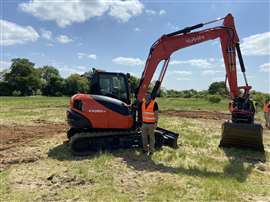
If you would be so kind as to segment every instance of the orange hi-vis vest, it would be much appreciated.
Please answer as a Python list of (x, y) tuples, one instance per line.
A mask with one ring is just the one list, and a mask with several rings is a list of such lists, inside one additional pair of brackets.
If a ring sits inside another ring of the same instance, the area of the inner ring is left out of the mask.
[(146, 108), (146, 101), (143, 101), (142, 106), (142, 119), (144, 123), (155, 123), (156, 121), (154, 110), (154, 107), (155, 101), (153, 100), (152, 99)]
[(266, 114), (267, 113), (269, 112), (269, 104), (270, 106), (269, 102), (268, 104), (265, 104), (263, 110)]

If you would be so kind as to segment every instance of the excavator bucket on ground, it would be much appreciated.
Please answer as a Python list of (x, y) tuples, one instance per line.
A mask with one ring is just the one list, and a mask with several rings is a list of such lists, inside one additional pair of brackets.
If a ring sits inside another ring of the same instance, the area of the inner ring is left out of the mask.
[(220, 147), (231, 147), (246, 148), (262, 152), (264, 152), (263, 139), (263, 129), (261, 125), (259, 124), (252, 124), (238, 123), (234, 123), (227, 121), (229, 122), (224, 122), (222, 126), (222, 138), (220, 142)]

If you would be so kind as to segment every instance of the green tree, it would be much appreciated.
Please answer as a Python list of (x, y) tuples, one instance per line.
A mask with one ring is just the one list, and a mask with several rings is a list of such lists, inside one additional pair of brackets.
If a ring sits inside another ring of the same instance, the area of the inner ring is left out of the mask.
[(45, 66), (41, 68), (39, 68), (39, 73), (42, 80), (42, 93), (43, 95), (52, 96), (60, 96), (64, 94), (65, 88), (65, 84), (64, 79), (60, 76), (59, 72), (55, 67), (51, 66)]
[(208, 90), (209, 94), (213, 94), (211, 95), (215, 94), (223, 96), (225, 96), (227, 91), (225, 82), (223, 81), (219, 81), (221, 82), (215, 82), (211, 83)]
[(2, 69), (4, 70), (0, 71), (0, 81), (5, 81), (6, 74), (8, 73), (9, 69)]
[(214, 103), (219, 103), (221, 100), (221, 96), (219, 95), (209, 95), (208, 98), (209, 102)]
[(251, 99), (252, 99), (257, 103), (260, 108), (262, 108), (264, 104), (265, 101), (270, 99), (270, 94), (259, 92), (253, 90), (250, 94), (251, 94)]
[(65, 82), (63, 78), (59, 77), (51, 77), (46, 83), (46, 84), (42, 89), (42, 93), (43, 95), (52, 96), (60, 96), (64, 94), (65, 94)]
[(0, 82), (0, 96), (10, 96), (12, 93), (12, 89), (13, 91), (12, 87), (7, 83), (9, 82), (1, 81)]
[(51, 78), (56, 77), (60, 77), (60, 75), (58, 69), (54, 68), (56, 67), (50, 66), (43, 66), (43, 67), (39, 69), (40, 77), (46, 81), (49, 81)]
[(83, 74), (83, 77), (89, 78), (87, 79), (90, 81), (94, 73), (93, 71), (95, 70), (90, 70), (86, 72)]
[(135, 93), (138, 87), (140, 80), (140, 79), (134, 76), (130, 75), (130, 80), (129, 78), (130, 85), (131, 93)]
[(78, 92), (83, 93), (87, 93), (89, 90), (89, 83), (87, 78), (85, 77), (83, 77), (78, 74), (71, 74), (66, 80), (66, 92), (68, 95), (72, 95), (78, 93)]
[(34, 68), (34, 63), (30, 62), (28, 59), (22, 58), (14, 58), (16, 59), (12, 59), (12, 63), (11, 65), (10, 72), (6, 73), (5, 76), (4, 80), (10, 85), (12, 89), (17, 91), (21, 93), (19, 94), (25, 96), (28, 95), (33, 95), (37, 90), (41, 88), (41, 81), (39, 77), (37, 69)]

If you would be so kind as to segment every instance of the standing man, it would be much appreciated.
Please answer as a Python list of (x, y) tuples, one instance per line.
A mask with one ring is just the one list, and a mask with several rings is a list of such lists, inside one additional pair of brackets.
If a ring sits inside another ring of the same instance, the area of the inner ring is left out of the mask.
[(144, 100), (143, 100), (141, 109), (142, 111), (142, 137), (143, 147), (143, 151), (149, 155), (152, 155), (155, 149), (155, 130), (157, 126), (158, 118), (158, 105), (155, 101), (155, 100), (151, 98), (151, 96), (150, 92), (147, 92)]
[(265, 126), (268, 128), (270, 128), (270, 101), (268, 100), (266, 100), (264, 106), (263, 110), (264, 112), (265, 122)]

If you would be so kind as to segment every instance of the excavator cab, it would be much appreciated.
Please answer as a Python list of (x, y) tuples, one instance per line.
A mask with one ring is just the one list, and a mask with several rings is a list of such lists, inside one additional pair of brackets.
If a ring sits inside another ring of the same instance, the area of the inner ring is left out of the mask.
[(90, 94), (101, 95), (106, 96), (120, 100), (126, 104), (130, 104), (131, 102), (130, 97), (130, 93), (128, 79), (128, 75), (122, 73), (108, 72), (93, 70), (93, 74), (91, 79), (90, 90)]

